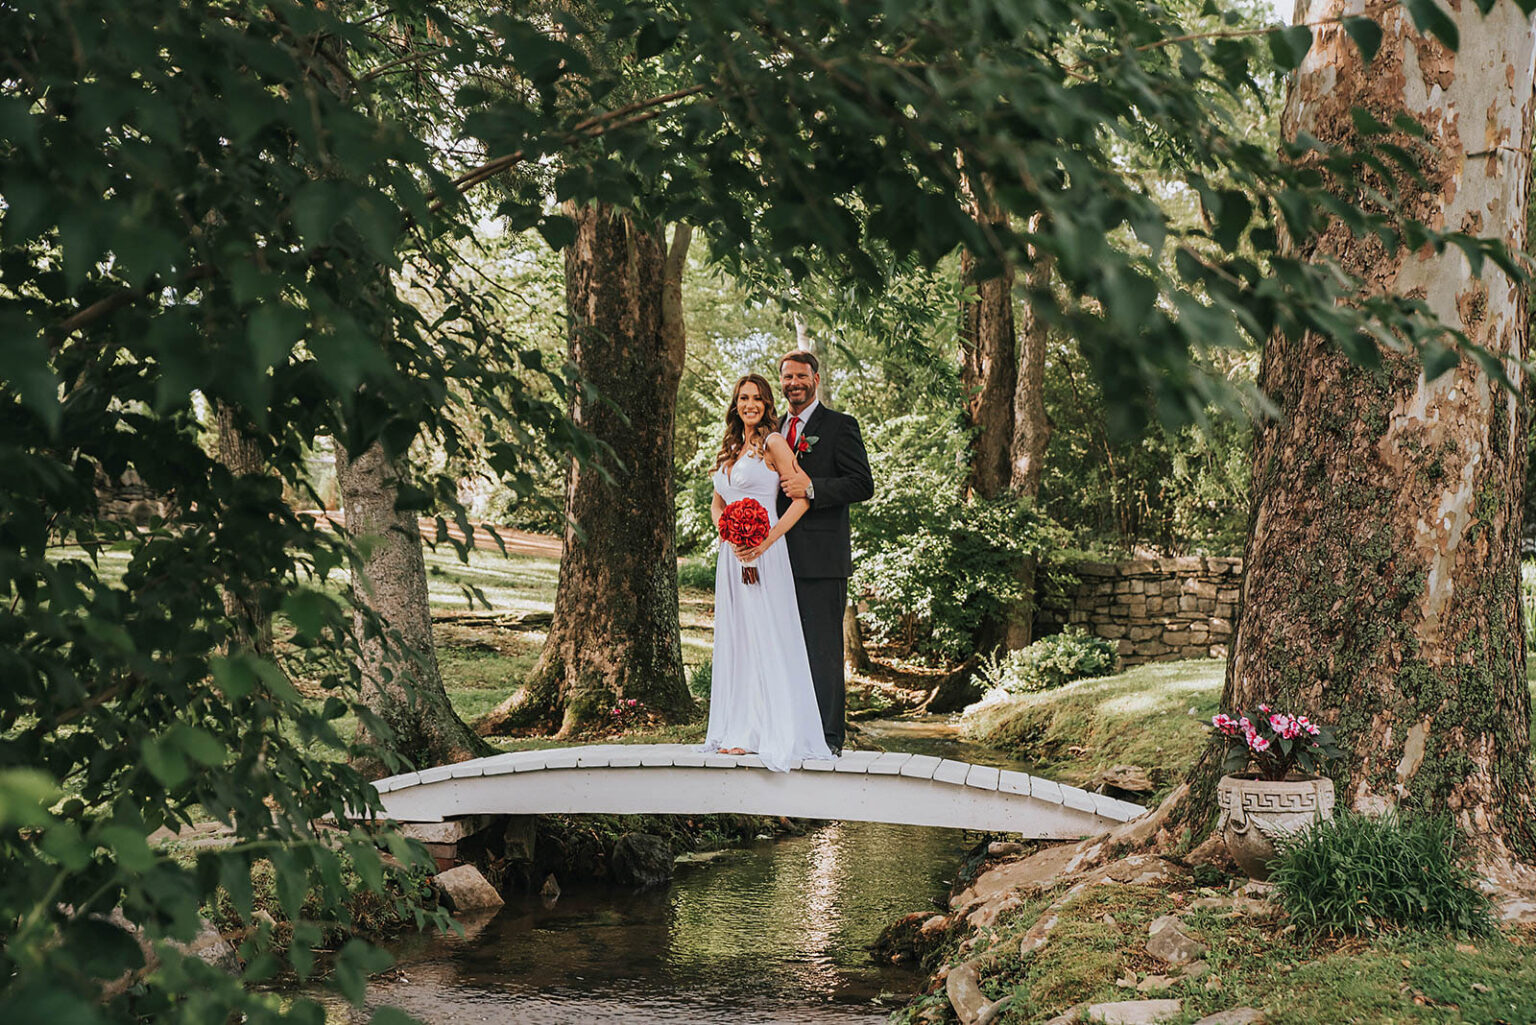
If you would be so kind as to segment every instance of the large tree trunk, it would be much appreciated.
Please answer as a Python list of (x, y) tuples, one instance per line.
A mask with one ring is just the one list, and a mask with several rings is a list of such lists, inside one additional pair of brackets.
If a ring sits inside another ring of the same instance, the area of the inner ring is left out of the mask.
[(484, 734), (531, 726), (556, 728), (562, 737), (605, 716), (617, 700), (635, 698), (667, 718), (680, 719), (694, 707), (686, 687), (681, 654), (676, 567), (673, 456), (674, 417), (685, 346), (681, 299), (681, 276), (691, 233), (679, 224), (668, 253), (660, 232), (605, 204), (573, 211), (578, 233), (566, 256), (570, 358), (601, 400), (578, 395), (571, 411), (575, 423), (612, 447), (616, 461), (604, 466), (573, 464), (567, 483), (567, 527), (554, 618), (541, 658), (524, 686), (476, 726)]
[[(369, 539), (371, 547), (362, 569), (367, 580), (354, 580), (354, 600), (378, 615), (391, 636), (388, 643), (368, 628), (363, 614), (357, 614), (357, 626), (364, 702), (394, 733), (386, 745), (421, 768), (492, 754), (492, 749), (461, 721), (448, 701), (437, 660), (431, 625), (423, 551), (416, 512), (397, 510), (398, 473), (377, 442), (353, 459), (339, 442), (336, 446), (337, 477), (344, 504), (346, 529), (353, 538)], [(365, 725), (358, 725), (358, 742), (374, 741)], [(383, 764), (367, 763), (359, 766), (365, 771), (385, 772)]]
[(862, 631), (858, 618), (856, 598), (851, 596), (844, 609), (843, 628), (843, 636), (846, 668), (850, 672), (867, 672), (872, 665), (863, 641)]
[[(1259, 381), (1281, 414), (1260, 427), (1255, 438), (1252, 517), (1241, 608), (1222, 704), (1229, 709), (1265, 702), (1332, 720), (1349, 755), (1340, 775), (1342, 805), (1371, 813), (1395, 806), (1449, 812), (1491, 869), (1536, 858), (1529, 748), (1530, 713), (1520, 619), (1519, 558), (1526, 415), (1515, 396), (1492, 383), (1469, 358), (1434, 381), (1426, 381), (1417, 361), (1388, 355), (1380, 371), (1352, 366), (1331, 344), (1311, 335), (1295, 341), (1276, 336), (1264, 352)], [(1374, 8), (1385, 34), (1379, 54), (1365, 67), (1336, 19), (1363, 11), (1359, 2), (1299, 3), (1297, 19), (1323, 25), (1291, 88), (1282, 127), (1289, 139), (1304, 131), (1332, 143), (1353, 140), (1352, 106), (1363, 107), (1388, 124), (1403, 110), (1425, 127), (1432, 150), (1427, 187), (1407, 186), (1407, 202), (1418, 219), (1524, 245), (1533, 67), (1531, 23), (1513, 4), (1496, 4), (1485, 19), (1470, 2), (1450, 11), (1461, 31), (1457, 54), (1415, 33), (1403, 7)], [(1377, 238), (1355, 239), (1336, 225), (1299, 257), (1335, 259), (1385, 292), (1422, 297), (1441, 319), (1500, 357), (1517, 383), (1528, 339), (1523, 290), (1492, 269), (1479, 281), (1456, 250), (1387, 253)], [(1208, 793), (1217, 773), (1209, 756), (1195, 782)]]
[[(1048, 334), (1047, 323), (1036, 311), (1036, 298), (1049, 290), (1052, 274), (1051, 262), (1036, 249), (1033, 263), (1024, 274), (1030, 301), (1024, 304), (1018, 325), (1019, 344), (1016, 385), (1013, 398), (1010, 487), (1018, 497), (1032, 501), (1037, 498), (1052, 425), (1044, 405), (1043, 390)], [(1026, 598), (1009, 616), (1004, 643), (1008, 649), (1015, 650), (1029, 645), (1033, 639), (1033, 621), (1036, 607), (1037, 559), (1031, 555), (1021, 563), (1018, 573), (1021, 589)]]
[(1001, 495), (1010, 487), (1016, 379), (1016, 345), (1013, 303), (1014, 270), (1007, 264), (994, 276), (980, 277), (978, 259), (968, 250), (961, 251), (962, 286), (975, 290), (975, 298), (963, 301), (960, 362), (967, 424), (975, 431), (972, 441), (967, 493), (990, 500)]
[[(234, 626), (234, 645), (268, 658), (273, 652), (273, 635), (271, 617), (262, 590), (253, 585), (235, 590), (226, 587), (223, 597), (224, 608)], [(245, 429), (244, 419), (235, 408), (221, 402), (216, 407), (219, 459), (235, 478), (264, 474), (266, 469), (262, 451)]]

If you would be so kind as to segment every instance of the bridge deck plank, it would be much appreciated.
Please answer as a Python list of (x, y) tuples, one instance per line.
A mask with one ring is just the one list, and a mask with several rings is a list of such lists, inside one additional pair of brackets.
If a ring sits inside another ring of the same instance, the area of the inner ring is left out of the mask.
[(913, 757), (910, 753), (894, 752), (884, 752), (869, 765), (867, 771), (874, 775), (894, 775), (899, 774), (903, 765)]
[(984, 790), (997, 790), (999, 786), (999, 779), (1000, 771), (995, 767), (972, 765), (965, 779), (966, 786)]
[(1058, 804), (1063, 803), (1062, 789), (1061, 785), (1051, 780), (1037, 776), (1030, 776), (1031, 787), (1030, 796), (1034, 798)]
[(1030, 796), (1032, 778), (1027, 774), (1011, 770), (1002, 770), (999, 775), (998, 785), (997, 789), (1002, 792), (1023, 796)]
[(935, 771), (942, 761), (939, 756), (917, 754), (911, 757), (900, 769), (900, 775), (911, 778), (931, 780)]
[(881, 752), (865, 751), (856, 751), (845, 753), (834, 761), (834, 771), (845, 773), (867, 773), (871, 764), (875, 762), (880, 756)]
[(942, 759), (931, 778), (936, 782), (949, 783), (959, 785), (963, 785), (971, 767), (968, 763), (949, 759)]

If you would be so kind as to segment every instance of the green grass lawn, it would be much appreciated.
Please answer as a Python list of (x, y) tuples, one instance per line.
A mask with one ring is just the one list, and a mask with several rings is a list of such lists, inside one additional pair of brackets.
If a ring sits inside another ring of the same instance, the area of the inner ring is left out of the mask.
[[(460, 561), (452, 548), (445, 545), (426, 552), (430, 599), (434, 612), (553, 612), (559, 569), (558, 560), (516, 553), (505, 556), (496, 551), (471, 551), (469, 565)], [(536, 662), (546, 634), (538, 631), (515, 631), (490, 624), (439, 623), (433, 628), (444, 682), (453, 706), (462, 718), (472, 723), (512, 693)], [(711, 659), (713, 635), (713, 594), (709, 591), (686, 588), (680, 592), (680, 621), (684, 663), (688, 670)], [(471, 607), (465, 588), (477, 587), (490, 607), (487, 611), (479, 596)], [(538, 744), (533, 740), (497, 743), (509, 749)], [(667, 737), (647, 734), (643, 739), (662, 743)]]

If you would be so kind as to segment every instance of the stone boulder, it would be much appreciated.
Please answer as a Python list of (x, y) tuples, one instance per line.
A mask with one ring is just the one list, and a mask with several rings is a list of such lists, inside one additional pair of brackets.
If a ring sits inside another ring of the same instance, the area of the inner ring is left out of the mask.
[(433, 882), (443, 903), (455, 913), (500, 908), (505, 901), (497, 891), (473, 865), (459, 865), (435, 876)]
[(1181, 919), (1174, 915), (1162, 915), (1151, 923), (1147, 945), (1147, 952), (1168, 964), (1180, 965), (1191, 963), (1203, 957), (1208, 949), (1190, 934)]
[(643, 889), (666, 885), (673, 878), (674, 860), (670, 847), (666, 841), (654, 835), (641, 833), (626, 833), (618, 838), (610, 855), (609, 870), (611, 880), (618, 885)]
[(1182, 1010), (1182, 1001), (1174, 999), (1145, 1000), (1092, 1004), (1087, 1008), (1087, 1021), (1106, 1025), (1155, 1025), (1178, 1016)]
[(1152, 793), (1156, 788), (1147, 770), (1139, 766), (1129, 765), (1117, 765), (1106, 770), (1098, 776), (1095, 788), (1098, 792), (1112, 798), (1130, 801), (1135, 801)]
[(1264, 1014), (1255, 1008), (1246, 1007), (1232, 1009), (1207, 1016), (1198, 1020), (1194, 1025), (1264, 1025), (1266, 1020)]

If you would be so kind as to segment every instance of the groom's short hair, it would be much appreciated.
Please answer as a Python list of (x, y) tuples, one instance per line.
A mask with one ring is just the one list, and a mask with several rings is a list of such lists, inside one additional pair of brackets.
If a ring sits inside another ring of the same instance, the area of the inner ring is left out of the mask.
[(804, 350), (796, 350), (783, 355), (779, 362), (779, 368), (782, 372), (782, 366), (784, 362), (793, 361), (809, 365), (814, 375), (819, 373), (819, 361), (814, 353)]

